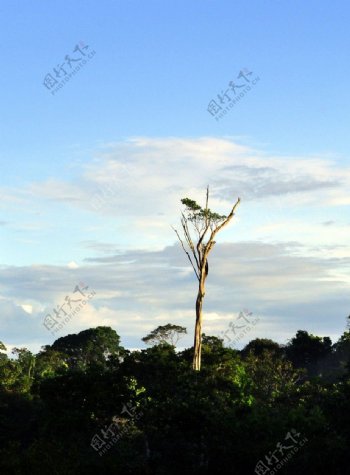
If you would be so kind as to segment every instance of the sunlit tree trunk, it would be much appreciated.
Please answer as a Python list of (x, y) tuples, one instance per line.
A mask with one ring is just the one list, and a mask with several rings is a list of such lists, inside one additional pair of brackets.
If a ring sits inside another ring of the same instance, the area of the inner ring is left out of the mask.
[(193, 365), (193, 369), (199, 371), (201, 368), (201, 351), (202, 343), (201, 339), (202, 331), (202, 311), (203, 301), (205, 294), (205, 277), (204, 272), (200, 280), (199, 284), (197, 297), (196, 302), (196, 317), (194, 337), (194, 350)]

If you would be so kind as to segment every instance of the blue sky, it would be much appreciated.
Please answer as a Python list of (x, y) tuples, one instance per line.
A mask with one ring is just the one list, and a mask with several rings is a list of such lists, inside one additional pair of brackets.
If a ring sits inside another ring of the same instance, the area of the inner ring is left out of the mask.
[[(0, 45), (2, 56), (0, 131), (0, 241), (2, 252), (0, 266), (0, 337), (9, 347), (25, 345), (35, 350), (54, 339), (42, 324), (43, 317), (82, 280), (97, 292), (82, 314), (68, 323), (58, 336), (102, 324), (113, 325), (128, 348), (141, 346), (140, 338), (156, 326), (170, 322), (187, 326), (190, 335), (184, 344), (191, 344), (195, 283), (170, 226), (178, 224), (180, 199), (187, 195), (203, 200), (205, 186), (210, 183), (213, 205), (225, 213), (239, 195), (243, 200), (234, 223), (223, 232), (213, 253), (205, 316), (206, 333), (218, 334), (245, 307), (262, 318), (247, 339), (264, 336), (283, 341), (300, 328), (337, 338), (345, 329), (345, 318), (349, 313), (349, 181), (350, 177), (348, 128), (350, 112), (348, 2), (303, 1), (163, 1), (43, 2), (35, 5), (20, 1), (2, 1), (0, 8)], [(236, 76), (245, 68), (260, 79), (219, 122), (206, 110), (209, 102), (227, 91), (235, 99), (228, 83), (247, 84)], [(79, 64), (83, 55), (72, 50), (83, 43), (89, 47), (82, 51), (96, 54), (54, 95), (43, 85), (44, 77), (70, 56)]]

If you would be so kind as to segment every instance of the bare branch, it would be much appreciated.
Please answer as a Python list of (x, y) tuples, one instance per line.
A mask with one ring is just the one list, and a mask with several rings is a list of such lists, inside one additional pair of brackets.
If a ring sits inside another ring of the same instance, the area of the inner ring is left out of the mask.
[(172, 227), (176, 234), (181, 244), (184, 251), (187, 255), (190, 262), (192, 266), (198, 280), (199, 282), (200, 278), (199, 275), (194, 265), (190, 255), (188, 251), (186, 249), (184, 245), (183, 241), (180, 236), (178, 232), (175, 228)]
[(198, 260), (193, 242), (191, 236), (190, 232), (188, 228), (188, 223), (186, 217), (185, 217), (182, 212), (182, 221), (181, 221), (184, 231), (186, 239), (190, 248), (191, 248), (194, 258), (195, 259), (198, 271), (200, 270), (199, 260)]
[(222, 223), (213, 230), (212, 230), (208, 243), (207, 243), (205, 255), (207, 257), (214, 244), (213, 240), (216, 234), (225, 226), (226, 226), (233, 217), (236, 209), (240, 203), (240, 198), (238, 198), (236, 202), (231, 211), (224, 221), (223, 223)]
[[(209, 224), (210, 225), (208, 222), (204, 231), (200, 237), (197, 244), (197, 251), (199, 258), (199, 260), (201, 264), (201, 267), (202, 269), (205, 263), (202, 259), (202, 251), (201, 253), (202, 243), (204, 238), (209, 228)], [(204, 247), (206, 247), (205, 245)]]

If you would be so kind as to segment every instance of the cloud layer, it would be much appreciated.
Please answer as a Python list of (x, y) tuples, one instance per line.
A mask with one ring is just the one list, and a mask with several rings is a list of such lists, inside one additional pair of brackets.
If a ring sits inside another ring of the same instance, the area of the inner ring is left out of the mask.
[(58, 336), (98, 325), (110, 325), (117, 329), (127, 347), (142, 346), (140, 338), (157, 326), (169, 322), (186, 326), (191, 334), (182, 343), (191, 345), (196, 281), (171, 227), (179, 223), (180, 199), (187, 196), (203, 202), (205, 188), (209, 183), (211, 192), (211, 208), (223, 213), (228, 212), (239, 195), (243, 199), (235, 220), (221, 235), (210, 259), (210, 270), (205, 307), (205, 333), (218, 334), (246, 307), (261, 318), (247, 340), (260, 335), (282, 341), (300, 328), (337, 337), (344, 329), (346, 316), (349, 312), (349, 275), (350, 247), (348, 243), (350, 221), (348, 217), (350, 169), (330, 157), (291, 157), (271, 156), (227, 139), (206, 137), (195, 139), (141, 137), (105, 145), (68, 180), (62, 176), (1, 190), (4, 219), (0, 221), (4, 233), (2, 239), (10, 259), (0, 269), (1, 338), (10, 345), (30, 345), (35, 348), (54, 339), (42, 324), (44, 316), (62, 303), (78, 283), (84, 281), (97, 295), (66, 326)]

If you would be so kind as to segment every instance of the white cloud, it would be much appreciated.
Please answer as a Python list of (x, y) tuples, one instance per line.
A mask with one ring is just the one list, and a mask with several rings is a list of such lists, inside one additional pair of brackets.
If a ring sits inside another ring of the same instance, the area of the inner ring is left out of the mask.
[[(299, 328), (311, 328), (316, 321), (321, 330), (334, 334), (334, 318), (340, 334), (348, 300), (350, 247), (348, 243), (349, 226), (346, 222), (350, 169), (327, 157), (285, 157), (270, 155), (226, 139), (204, 137), (195, 139), (139, 137), (102, 147), (89, 163), (85, 162), (72, 180), (56, 178), (32, 183), (27, 188), (6, 190), (6, 205), (15, 211), (7, 230), (13, 226), (14, 242), (25, 241), (40, 244), (29, 248), (32, 261), (46, 264), (0, 267), (0, 308), (2, 315), (1, 327), (9, 342), (34, 340), (46, 343), (50, 334), (41, 326), (44, 314), (62, 304), (78, 282), (84, 281), (97, 292), (95, 298), (66, 329), (67, 333), (102, 324), (111, 325), (133, 346), (152, 328), (170, 322), (183, 325), (192, 331), (196, 285), (192, 272), (170, 225), (179, 226), (180, 199), (186, 195), (203, 203), (207, 184), (211, 187), (211, 208), (227, 214), (238, 195), (243, 199), (236, 218), (221, 234), (211, 257), (205, 308), (205, 331), (224, 329), (228, 317), (246, 307), (265, 317), (257, 332), (282, 336)], [(62, 265), (51, 265), (40, 254), (45, 245), (50, 260), (60, 255)], [(27, 204), (29, 219), (22, 203)]]
[[(211, 188), (210, 206), (222, 213), (228, 212), (238, 196), (243, 199), (234, 221), (239, 227), (239, 236), (243, 238), (285, 240), (286, 235), (294, 233), (301, 242), (308, 236), (310, 240), (314, 239), (305, 225), (311, 225), (316, 230), (312, 217), (316, 213), (325, 215), (318, 222), (334, 220), (333, 211), (344, 214), (344, 209), (349, 203), (350, 168), (337, 162), (329, 157), (284, 157), (268, 154), (234, 142), (228, 138), (207, 137), (187, 139), (173, 137), (165, 138), (136, 137), (100, 148), (89, 162), (85, 162), (70, 181), (50, 178), (46, 180), (30, 184), (27, 188), (7, 190), (7, 194), (32, 203), (25, 208), (40, 214), (40, 218), (27, 220), (20, 216), (15, 226), (26, 238), (21, 237), (21, 243), (27, 243), (28, 253), (33, 253), (34, 245), (45, 235), (46, 241), (54, 245), (63, 238), (65, 242), (65, 257), (69, 248), (75, 249), (79, 242), (94, 243), (96, 252), (115, 252), (115, 247), (147, 249), (159, 249), (173, 240), (174, 236), (171, 226), (179, 223), (180, 199), (187, 195), (203, 203), (205, 195), (205, 187), (209, 184)], [(109, 251), (101, 249), (104, 241), (112, 235), (118, 237), (119, 245), (109, 241)], [(346, 237), (333, 232), (332, 243), (345, 244)], [(233, 225), (222, 233), (232, 241)], [(79, 262), (78, 258), (72, 256), (66, 260)], [(326, 234), (317, 232), (318, 240)], [(80, 246), (79, 255), (85, 251)], [(72, 231), (67, 235), (67, 228)]]
[(73, 269), (77, 269), (79, 267), (77, 263), (74, 261), (72, 261), (68, 263), (67, 266), (68, 268)]
[(32, 305), (24, 304), (22, 304), (21, 307), (26, 313), (31, 314), (33, 313), (33, 309)]
[[(73, 293), (76, 283), (84, 281), (96, 293), (77, 315), (72, 318), (56, 337), (100, 325), (111, 326), (117, 330), (127, 347), (141, 344), (141, 337), (160, 324), (173, 323), (187, 327), (189, 334), (186, 338), (186, 344), (191, 345), (194, 320), (194, 305), (197, 288), (196, 281), (179, 244), (156, 251), (134, 251), (92, 259), (87, 264), (73, 270), (63, 266), (32, 266), (20, 268), (10, 267), (0, 269), (0, 287), (2, 291), (0, 306), (3, 339), (18, 346), (17, 342), (40, 339), (43, 345), (52, 341), (52, 336), (42, 326), (44, 316), (64, 304), (67, 295), (77, 299), (81, 296)], [(309, 257), (300, 255), (301, 245), (297, 243), (281, 244), (265, 244), (257, 242), (216, 244), (209, 262), (209, 273), (204, 308), (204, 333), (217, 335), (227, 327), (229, 319), (237, 315), (240, 310), (248, 308), (255, 314), (263, 317), (256, 330), (257, 335), (273, 336), (281, 341), (283, 335), (289, 332), (290, 337), (299, 328), (311, 329), (316, 328), (319, 333), (334, 334), (336, 328), (340, 335), (345, 329), (344, 319), (348, 309), (348, 275), (342, 270), (350, 266), (350, 258)], [(30, 315), (18, 307), (18, 302), (34, 305)]]
[(177, 213), (179, 198), (183, 193), (190, 194), (197, 199), (203, 200), (205, 186), (210, 183), (213, 188), (213, 199), (225, 207), (239, 195), (246, 200), (254, 200), (277, 196), (281, 197), (289, 195), (294, 201), (298, 199), (300, 203), (349, 204), (347, 186), (350, 180), (350, 169), (332, 162), (329, 158), (291, 157), (280, 157), (266, 154), (226, 139), (207, 137), (194, 139), (168, 138), (150, 138), (140, 137), (114, 144), (110, 144), (107, 150), (100, 151), (97, 158), (91, 160), (82, 170), (81, 174), (74, 183), (50, 179), (45, 182), (33, 183), (25, 192), (33, 197), (66, 203), (74, 207), (80, 207), (99, 214), (137, 216)]

